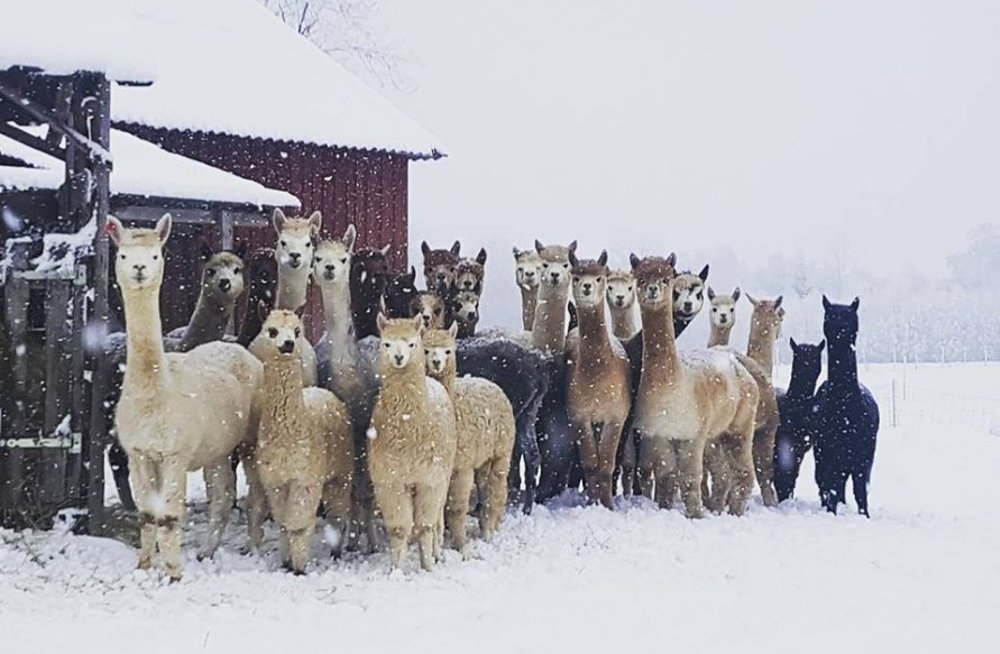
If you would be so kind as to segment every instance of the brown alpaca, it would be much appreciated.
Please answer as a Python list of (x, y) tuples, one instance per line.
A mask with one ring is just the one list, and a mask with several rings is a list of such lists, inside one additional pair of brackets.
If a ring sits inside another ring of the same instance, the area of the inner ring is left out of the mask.
[(740, 297), (741, 292), (738, 287), (729, 295), (717, 295), (712, 288), (708, 286), (707, 293), (711, 306), (710, 319), (711, 329), (707, 347), (728, 346), (732, 329), (735, 324), (736, 312), (736, 304)]
[(630, 272), (624, 271), (611, 271), (608, 276), (606, 297), (612, 321), (612, 332), (615, 337), (626, 342), (638, 332), (635, 319), (635, 299), (634, 280)]
[(422, 318), (388, 319), (380, 314), (377, 321), (381, 336), (379, 347), (379, 367), (381, 387), (372, 415), (369, 431), (369, 466), (377, 503), (382, 513), (389, 539), (390, 565), (395, 568), (400, 567), (409, 538), (414, 534), (419, 546), (421, 567), (428, 571), (440, 557), (443, 540), (444, 512), (456, 451), (455, 412), (447, 392), (440, 383), (426, 376), (424, 348), (422, 342)]
[(421, 247), (423, 258), (423, 268), (427, 290), (434, 292), (444, 297), (449, 296), (455, 288), (456, 269), (460, 261), (460, 255), (461, 243), (456, 240), (450, 249), (431, 249), (426, 241), (422, 242)]
[(541, 261), (541, 278), (531, 336), (532, 347), (546, 354), (564, 353), (567, 328), (566, 317), (570, 288), (571, 272), (570, 255), (574, 253), (578, 244), (574, 241), (568, 246), (546, 246), (536, 239), (535, 246)]
[(624, 348), (617, 338), (609, 338), (604, 303), (608, 275), (607, 252), (603, 251), (597, 260), (578, 260), (574, 253), (570, 254), (572, 269), (572, 288), (580, 326), (567, 343), (568, 363), (568, 380), (566, 398), (568, 414), (577, 438), (588, 496), (612, 509), (613, 490), (612, 475), (622, 430), (631, 406), (630, 367)]
[[(260, 335), (251, 343), (249, 350), (264, 364), (264, 374), (257, 401), (261, 414), (253, 467), (247, 474), (258, 476), (272, 514), (281, 529), (281, 552), (284, 566), (297, 574), (303, 574), (308, 560), (317, 510), (322, 499), (329, 520), (340, 538), (334, 546), (334, 554), (339, 555), (351, 514), (351, 496), (354, 459), (351, 421), (346, 406), (330, 391), (314, 387), (303, 388), (300, 355), (297, 348), (302, 329), (299, 317), (289, 310), (274, 310), (265, 318)], [(263, 536), (262, 524), (263, 514), (262, 498), (250, 497), (251, 540), (259, 547)], [(261, 305), (260, 312), (267, 313), (266, 305)]]
[(165, 344), (168, 350), (186, 352), (203, 343), (222, 339), (235, 311), (236, 304), (244, 289), (244, 262), (239, 256), (231, 252), (224, 251), (209, 255), (202, 272), (202, 286), (195, 309), (187, 326), (174, 330), (167, 335), (167, 339), (177, 339), (173, 349), (169, 340)]
[(701, 485), (706, 444), (716, 442), (727, 457), (713, 473), (725, 495), (730, 513), (737, 515), (744, 513), (753, 482), (752, 446), (754, 422), (759, 392), (752, 376), (731, 354), (721, 350), (694, 352), (681, 356), (677, 350), (673, 322), (673, 290), (675, 254), (668, 258), (650, 257), (641, 260), (632, 254), (631, 261), (636, 282), (643, 327), (643, 349), (642, 372), (633, 425), (641, 435), (639, 462), (640, 482), (643, 493), (651, 497), (655, 480), (655, 499), (661, 507), (671, 507), (678, 485), (683, 498), (687, 517), (701, 517), (703, 501)]
[(421, 291), (409, 303), (409, 317), (420, 316), (423, 321), (423, 325), (425, 329), (444, 329), (446, 322), (446, 309), (445, 302), (442, 297), (432, 292), (426, 291)]
[(457, 445), (445, 515), (452, 547), (461, 550), (466, 542), (466, 517), (469, 511), (470, 494), (475, 485), (483, 504), (479, 517), (481, 535), (488, 540), (495, 534), (502, 520), (506, 506), (507, 480), (515, 437), (515, 421), (511, 403), (499, 386), (485, 379), (468, 376), (456, 380), (456, 341), (457, 325), (453, 324), (449, 330), (433, 330), (425, 332), (423, 337), (428, 375), (442, 384), (449, 393), (455, 410)]
[(521, 293), (523, 330), (530, 331), (533, 327), (541, 269), (541, 259), (535, 251), (529, 250), (520, 251), (515, 245), (513, 252), (516, 264), (516, 281)]
[(455, 278), (455, 289), (458, 291), (470, 292), (480, 295), (482, 294), (485, 272), (485, 265), (487, 258), (487, 253), (485, 248), (481, 248), (475, 259), (463, 258), (456, 267)]

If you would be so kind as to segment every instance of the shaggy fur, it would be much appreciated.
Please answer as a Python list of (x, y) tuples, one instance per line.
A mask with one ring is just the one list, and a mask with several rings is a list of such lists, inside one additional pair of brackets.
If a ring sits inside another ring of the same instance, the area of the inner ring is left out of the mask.
[(422, 242), (421, 247), (423, 258), (423, 270), (427, 290), (434, 292), (446, 300), (454, 292), (457, 267), (460, 261), (461, 243), (456, 240), (450, 249), (431, 249), (426, 241)]
[(791, 338), (789, 342), (793, 353), (791, 378), (787, 391), (778, 393), (780, 423), (776, 438), (774, 458), (774, 485), (779, 502), (792, 497), (802, 461), (814, 442), (816, 434), (815, 395), (817, 382), (822, 366), (822, 355), (825, 345), (825, 340), (816, 345), (797, 343)]
[(380, 331), (379, 364), (381, 387), (371, 418), (369, 453), (369, 464), (376, 497), (389, 537), (391, 567), (400, 567), (410, 535), (415, 535), (419, 546), (421, 567), (428, 571), (440, 557), (443, 542), (444, 512), (456, 451), (455, 412), (447, 392), (440, 383), (426, 376), (421, 319), (387, 319), (380, 314), (377, 319)]
[(564, 352), (567, 329), (566, 322), (566, 314), (570, 291), (571, 272), (570, 255), (575, 252), (577, 245), (575, 240), (568, 246), (546, 246), (536, 239), (535, 246), (541, 261), (541, 277), (535, 314), (531, 334), (531, 343), (534, 348), (545, 354), (560, 354)]
[(355, 252), (351, 259), (350, 283), (351, 305), (351, 313), (354, 326), (355, 336), (358, 340), (378, 335), (377, 317), (383, 309), (383, 298), (388, 280), (388, 268), (386, 257), (390, 246), (386, 245), (382, 249), (363, 248)]
[(533, 327), (536, 308), (538, 288), (541, 275), (541, 259), (534, 250), (520, 250), (515, 246), (513, 250), (516, 266), (516, 282), (521, 293), (522, 317), (522, 326), (525, 331), (530, 331)]
[(260, 362), (239, 345), (215, 342), (199, 346), (186, 353), (164, 353), (158, 295), (163, 277), (162, 247), (169, 235), (172, 219), (166, 214), (153, 229), (125, 229), (115, 217), (108, 218), (107, 231), (117, 246), (116, 271), (126, 313), (129, 360), (114, 421), (120, 441), (129, 457), (140, 519), (140, 569), (152, 567), (155, 551), (160, 550), (165, 571), (173, 579), (181, 578), (181, 528), (185, 514), (187, 472), (203, 468), (209, 499), (209, 534), (201, 555), (210, 557), (218, 547), (235, 497), (235, 479), (228, 457), (237, 446), (254, 440), (255, 413), (251, 402), (263, 376)]
[(458, 292), (469, 292), (482, 296), (485, 271), (485, 265), (487, 258), (487, 253), (485, 249), (481, 248), (475, 259), (464, 258), (460, 260), (455, 270), (455, 290)]
[(778, 502), (773, 483), (774, 472), (773, 467), (776, 434), (780, 421), (776, 397), (772, 379), (775, 345), (784, 316), (781, 296), (773, 300), (759, 300), (747, 295), (753, 306), (747, 352), (747, 357), (757, 366), (748, 365), (746, 361), (740, 360), (754, 376), (759, 385), (761, 398), (757, 413), (754, 441), (754, 456), (755, 468), (764, 506), (774, 506)]
[(443, 329), (446, 325), (447, 314), (445, 301), (438, 295), (429, 291), (421, 291), (410, 302), (409, 309), (405, 317), (421, 316), (423, 322), (424, 329)]
[[(260, 420), (253, 466), (247, 470), (248, 478), (257, 475), (260, 484), (252, 484), (251, 489), (263, 489), (263, 497), (253, 491), (248, 501), (251, 539), (255, 547), (261, 547), (263, 537), (264, 497), (281, 531), (281, 555), (284, 566), (297, 574), (304, 574), (309, 555), (317, 510), (322, 499), (328, 520), (339, 535), (346, 535), (350, 517), (353, 468), (353, 441), (351, 421), (346, 406), (328, 390), (302, 386), (300, 355), (297, 346), (302, 329), (299, 317), (291, 311), (275, 310), (265, 319), (261, 333), (248, 348), (264, 365), (263, 382), (258, 392), (257, 404), (260, 410)], [(334, 556), (340, 555), (341, 537), (334, 546)]]
[(738, 287), (729, 295), (717, 295), (712, 288), (708, 286), (707, 295), (711, 305), (710, 317), (711, 329), (707, 347), (724, 346), (729, 346), (731, 332), (736, 322), (736, 305), (742, 293)]
[(480, 316), (479, 310), (480, 298), (477, 294), (466, 291), (459, 291), (451, 300), (448, 314), (451, 322), (458, 326), (458, 338), (470, 338), (475, 336)]
[(824, 332), (828, 345), (828, 377), (817, 393), (817, 436), (814, 449), (816, 482), (819, 488), (821, 502), (828, 511), (836, 513), (837, 505), (846, 501), (846, 480), (850, 477), (859, 512), (865, 516), (869, 515), (867, 494), (876, 446), (879, 423), (879, 409), (869, 390), (859, 383), (855, 346), (858, 330), (858, 297), (849, 305), (832, 304), (824, 295)]
[(456, 417), (457, 446), (446, 509), (446, 522), (452, 547), (461, 550), (466, 542), (466, 516), (469, 511), (470, 494), (475, 485), (482, 502), (479, 518), (481, 535), (489, 540), (496, 532), (504, 515), (507, 495), (507, 479), (515, 437), (515, 421), (511, 403), (499, 386), (485, 379), (474, 377), (456, 378), (456, 325), (449, 330), (434, 330), (425, 332), (423, 337), (428, 375), (442, 383), (452, 399)]
[(384, 302), (387, 315), (391, 318), (401, 318), (412, 317), (411, 308), (411, 301), (419, 295), (415, 284), (416, 274), (415, 268), (411, 266), (410, 272), (388, 277), (384, 295)]
[(636, 326), (636, 315), (634, 281), (630, 272), (624, 271), (611, 271), (608, 276), (606, 298), (612, 321), (612, 332), (614, 337), (622, 341), (626, 341), (634, 336), (638, 330)]
[(319, 236), (323, 216), (317, 211), (312, 213), (309, 218), (287, 217), (281, 210), (276, 208), (273, 213), (272, 220), (277, 236), (275, 255), (278, 265), (278, 284), (276, 302), (276, 308), (295, 311), (304, 306), (306, 302), (311, 266), (315, 243)]

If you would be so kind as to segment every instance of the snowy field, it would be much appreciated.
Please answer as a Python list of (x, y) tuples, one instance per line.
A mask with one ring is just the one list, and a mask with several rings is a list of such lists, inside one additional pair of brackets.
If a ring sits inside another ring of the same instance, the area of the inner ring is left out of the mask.
[[(168, 586), (155, 574), (134, 571), (136, 551), (116, 541), (64, 534), (0, 532), (0, 646), (3, 652), (101, 651), (168, 652), (344, 651), (474, 652), (721, 651), (839, 652), (848, 651), (966, 652), (991, 650), (1000, 606), (1000, 512), (995, 507), (1000, 456), (1000, 366), (969, 365), (908, 367), (904, 401), (902, 369), (890, 366), (862, 367), (861, 376), (880, 399), (883, 421), (872, 486), (872, 520), (855, 515), (852, 507), (837, 518), (819, 511), (810, 458), (799, 481), (799, 499), (774, 510), (763, 509), (757, 496), (746, 518), (710, 517), (692, 523), (676, 511), (660, 511), (645, 502), (623, 502), (612, 512), (564, 497), (554, 506), (537, 508), (531, 517), (511, 513), (494, 543), (475, 542), (465, 557), (452, 551), (433, 573), (419, 573), (412, 558), (407, 572), (388, 573), (385, 555), (333, 563), (321, 557), (301, 579), (276, 571), (275, 555), (240, 556), (246, 524), (231, 525), (225, 546), (214, 562), (196, 562), (191, 553), (204, 528), (203, 491), (195, 484), (184, 581)], [(898, 427), (892, 428), (890, 398), (893, 379), (896, 383)]]

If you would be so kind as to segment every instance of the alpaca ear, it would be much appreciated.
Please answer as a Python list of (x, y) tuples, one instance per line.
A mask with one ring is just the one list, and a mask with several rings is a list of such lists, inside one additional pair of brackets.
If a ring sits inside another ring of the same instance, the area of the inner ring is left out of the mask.
[(535, 246), (536, 252), (540, 254), (545, 248), (544, 244), (543, 244), (537, 239), (535, 239)]
[(310, 216), (309, 220), (310, 232), (314, 238), (318, 237), (320, 233), (322, 225), (322, 216), (320, 211), (314, 211)]
[(108, 215), (104, 226), (104, 230), (108, 235), (111, 240), (117, 247), (121, 242), (121, 236), (124, 228), (120, 220), (113, 216)]
[(233, 253), (242, 260), (245, 260), (248, 249), (248, 244), (244, 242), (233, 245)]
[(416, 272), (415, 267), (411, 265), (410, 271), (408, 275), (408, 279), (410, 284), (414, 284), (415, 282), (416, 276)]
[(733, 292), (732, 296), (734, 303), (738, 301), (741, 296), (741, 291), (739, 287), (736, 287)]
[(823, 307), (825, 310), (829, 310), (831, 308), (831, 304), (826, 295), (824, 294), (822, 297), (822, 303)]
[(155, 227), (155, 231), (159, 238), (161, 245), (165, 243), (169, 237), (172, 225), (172, 218), (171, 214), (167, 213), (160, 218)]
[(423, 316), (418, 312), (412, 319), (413, 324), (416, 328), (420, 334), (423, 334), (424, 330)]
[(377, 325), (380, 335), (384, 330), (388, 324), (388, 320), (382, 311), (378, 313), (377, 320)]
[(783, 296), (779, 295), (777, 299), (774, 302), (774, 309), (777, 309), (776, 310), (780, 308), (783, 300)]
[(792, 350), (795, 351), (797, 350), (797, 344), (794, 340), (794, 338), (790, 337), (789, 340), (789, 344)]
[(201, 244), (200, 259), (201, 257), (202, 262), (207, 262), (212, 256), (214, 254), (212, 249), (203, 241)]
[(709, 300), (711, 301), (715, 299), (716, 295), (712, 287), (708, 287), (707, 290), (707, 295)]
[(637, 269), (641, 262), (641, 259), (634, 253), (630, 253), (630, 264), (633, 271)]
[(577, 242), (578, 241), (574, 240), (569, 245), (567, 249), (572, 253), (574, 253), (577, 249)]
[(279, 208), (275, 208), (272, 217), (272, 222), (276, 231), (276, 232), (280, 233), (283, 229), (286, 221), (286, 217), (283, 211)]
[(753, 306), (756, 307), (758, 303), (758, 301), (752, 296), (748, 292), (746, 296)]
[(521, 256), (522, 252), (517, 246), (513, 246), (512, 249), (515, 260), (518, 260)]
[(485, 248), (481, 248), (475, 259), (477, 263), (481, 265), (485, 265), (487, 258), (487, 252)]
[(851, 304), (851, 309), (856, 313), (858, 309), (860, 304), (860, 299), (859, 297), (855, 297)]
[(598, 259), (598, 264), (602, 266), (606, 266), (608, 259), (608, 254), (606, 249), (603, 249)]
[(709, 274), (709, 266), (707, 263), (700, 272), (698, 276), (703, 282), (706, 281)]
[(826, 340), (824, 339), (822, 340), (821, 340), (818, 346), (819, 351), (822, 352), (826, 346)]
[(355, 225), (353, 224), (349, 224), (342, 239), (342, 243), (346, 246), (349, 252), (353, 252), (357, 236), (357, 231)]
[(667, 263), (671, 266), (676, 266), (677, 258), (677, 256), (675, 252), (671, 252), (669, 256), (666, 259)]
[(379, 249), (379, 251), (383, 257), (388, 255), (391, 249), (391, 244), (386, 244), (383, 248)]
[(425, 258), (432, 251), (429, 245), (426, 241), (422, 241), (421, 246), (421, 250)]
[(296, 315), (301, 321), (303, 317), (305, 312), (306, 305), (304, 303), (303, 305), (294, 310), (295, 315)]
[(577, 267), (579, 263), (579, 260), (573, 250), (569, 250), (569, 261), (572, 267)]
[(460, 241), (456, 240), (453, 244), (450, 249), (451, 254), (452, 254), (456, 257), (460, 255), (461, 245)]
[(448, 329), (449, 336), (453, 339), (457, 337), (458, 329), (458, 325), (457, 320), (450, 325)]
[(263, 300), (258, 300), (257, 306), (258, 316), (262, 322), (266, 321), (268, 317), (270, 312), (270, 308), (267, 302)]

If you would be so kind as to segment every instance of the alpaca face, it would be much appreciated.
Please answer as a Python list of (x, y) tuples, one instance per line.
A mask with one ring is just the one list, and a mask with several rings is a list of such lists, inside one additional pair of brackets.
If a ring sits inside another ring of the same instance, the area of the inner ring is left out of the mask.
[(412, 317), (410, 306), (419, 293), (415, 285), (416, 271), (411, 265), (410, 272), (390, 277), (387, 281), (385, 292), (385, 303), (387, 311), (394, 317)]
[(479, 296), (474, 293), (468, 292), (459, 292), (452, 301), (452, 314), (455, 320), (465, 326), (473, 326), (479, 321), (479, 306), (480, 300)]
[(609, 271), (606, 265), (608, 256), (606, 251), (603, 251), (597, 260), (578, 260), (571, 252), (572, 278), (572, 284), (573, 296), (578, 307), (585, 308), (592, 308), (602, 305), (606, 291), (607, 278)]
[[(477, 292), (481, 292), (485, 272), (484, 265), (477, 260), (463, 259), (456, 265), (455, 284), (455, 288), (460, 291)], [(482, 255), (485, 262), (485, 250), (481, 250)]]
[(459, 241), (455, 241), (450, 249), (431, 249), (426, 241), (422, 243), (423, 269), (427, 289), (444, 295), (454, 287), (457, 267), (460, 261), (459, 257), (461, 245)]
[(538, 288), (541, 275), (541, 259), (536, 252), (529, 250), (521, 251), (514, 247), (513, 251), (516, 263), (516, 279), (518, 286), (529, 291)]
[(559, 290), (568, 290), (570, 282), (571, 270), (570, 255), (576, 251), (577, 244), (575, 240), (568, 246), (546, 246), (536, 240), (536, 250), (541, 260), (541, 277), (540, 284)]
[(860, 300), (856, 297), (850, 305), (833, 304), (823, 295), (823, 304), (825, 312), (824, 321), (824, 334), (831, 347), (835, 344), (844, 344), (855, 345), (858, 331), (858, 311)]
[(606, 299), (609, 306), (614, 309), (629, 309), (634, 305), (635, 299), (635, 281), (630, 273), (617, 271), (609, 274), (607, 281)]
[(261, 330), (261, 336), (268, 347), (267, 351), (273, 355), (283, 357), (290, 357), (296, 355), (297, 342), (301, 335), (302, 328), (300, 319), (295, 312), (284, 310), (275, 310), (270, 312), (265, 320)]
[(445, 319), (444, 311), (445, 307), (444, 301), (438, 295), (428, 292), (424, 292), (411, 299), (409, 307), (411, 316), (419, 316), (422, 320), (423, 329), (440, 329), (444, 327)]
[(784, 314), (784, 310), (781, 306), (784, 297), (780, 296), (774, 300), (759, 300), (747, 295), (754, 307), (751, 319), (754, 326), (760, 329), (767, 330), (776, 338), (778, 337), (783, 320)]
[(270, 248), (260, 248), (252, 253), (249, 260), (247, 276), (250, 281), (250, 297), (257, 299), (263, 299), (272, 305), (277, 282), (277, 265), (274, 250)]
[(427, 374), (435, 379), (440, 380), (443, 375), (455, 366), (456, 356), (456, 331), (454, 325), (450, 330), (438, 329), (424, 331), (423, 342)]
[[(686, 318), (692, 318), (700, 312), (703, 307), (705, 296), (705, 280), (701, 276), (690, 273), (685, 273), (675, 277), (673, 293), (674, 312)], [(707, 269), (704, 276), (707, 277)]]
[(245, 284), (244, 271), (244, 265), (241, 258), (229, 252), (221, 252), (213, 255), (206, 263), (202, 275), (202, 291), (227, 303), (232, 303), (243, 293)]
[(319, 235), (322, 220), (319, 212), (314, 212), (308, 219), (302, 218), (287, 218), (280, 209), (275, 209), (273, 220), (278, 240), (275, 250), (278, 265), (285, 269), (298, 270), (306, 270), (312, 263), (315, 242)]
[(674, 267), (676, 256), (672, 253), (669, 258), (655, 257), (647, 257), (641, 260), (633, 254), (631, 258), (633, 272), (636, 282), (637, 299), (641, 308), (658, 309), (665, 306), (671, 302), (672, 287), (676, 273)]
[(814, 382), (818, 379), (822, 368), (822, 355), (825, 345), (825, 340), (816, 345), (808, 344), (797, 344), (794, 339), (790, 339), (790, 345), (793, 352), (792, 377), (805, 379)]
[(379, 350), (380, 366), (383, 371), (400, 370), (407, 368), (411, 363), (424, 369), (424, 360), (422, 339), (423, 323), (421, 316), (404, 319), (387, 319), (381, 313), (378, 317), (378, 325), (380, 333), (380, 346)]
[(353, 254), (351, 262), (352, 293), (362, 293), (371, 297), (381, 296), (385, 290), (388, 277), (388, 266), (383, 249), (365, 248)]
[(711, 305), (710, 319), (712, 325), (718, 328), (730, 328), (735, 324), (736, 308), (736, 304), (740, 296), (740, 289), (736, 288), (731, 295), (716, 295), (710, 287), (708, 289), (708, 295)]
[(316, 245), (312, 263), (312, 272), (314, 280), (321, 285), (326, 285), (338, 283), (343, 284), (348, 282), (351, 263), (351, 251), (341, 240), (326, 240)]
[(172, 219), (170, 214), (165, 214), (157, 223), (154, 229), (126, 229), (118, 219), (111, 216), (107, 219), (105, 229), (111, 239), (117, 246), (117, 253), (115, 259), (115, 267), (118, 285), (124, 290), (141, 290), (159, 286), (162, 281), (164, 266), (163, 247), (170, 234)]

